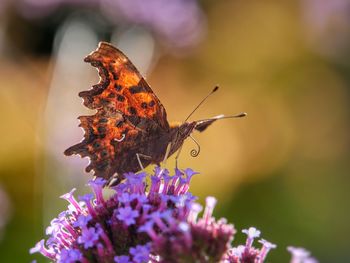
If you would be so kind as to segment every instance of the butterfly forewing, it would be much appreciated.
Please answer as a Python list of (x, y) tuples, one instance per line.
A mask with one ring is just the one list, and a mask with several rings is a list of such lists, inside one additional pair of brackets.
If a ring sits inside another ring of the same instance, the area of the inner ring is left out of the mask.
[(85, 61), (97, 68), (100, 76), (100, 82), (87, 91), (80, 92), (79, 96), (83, 98), (85, 107), (97, 110), (96, 114), (89, 116), (80, 116), (80, 125), (85, 132), (83, 141), (69, 148), (65, 151), (65, 155), (79, 154), (83, 157), (90, 157), (90, 163), (86, 169), (88, 172), (93, 170), (95, 176), (102, 177), (108, 179), (117, 172), (122, 165), (125, 169), (125, 159), (130, 158), (129, 154), (135, 154), (142, 143), (147, 141), (147, 137), (156, 133), (165, 133), (169, 131), (169, 125), (166, 116), (166, 112), (159, 100), (147, 83), (128, 58), (120, 51), (109, 43), (101, 42), (96, 50), (86, 57)]

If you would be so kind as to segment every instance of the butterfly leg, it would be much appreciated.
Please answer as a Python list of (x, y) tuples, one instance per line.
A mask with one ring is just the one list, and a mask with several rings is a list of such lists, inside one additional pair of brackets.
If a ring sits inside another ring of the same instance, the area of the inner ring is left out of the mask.
[(110, 179), (108, 183), (107, 182), (108, 187), (112, 187), (117, 185), (124, 179), (122, 178), (117, 174), (116, 174), (111, 178)]
[(169, 156), (171, 147), (171, 143), (170, 142), (167, 146), (164, 158), (162, 162), (163, 165), (166, 166), (166, 162)]
[(142, 164), (141, 160), (140, 156), (141, 157), (146, 160), (152, 160), (152, 157), (150, 156), (138, 153), (136, 153), (136, 156), (141, 169), (142, 170), (144, 170), (143, 164)]
[(177, 170), (178, 166), (178, 161), (182, 148), (183, 145), (181, 145), (176, 155), (175, 160), (175, 167)]

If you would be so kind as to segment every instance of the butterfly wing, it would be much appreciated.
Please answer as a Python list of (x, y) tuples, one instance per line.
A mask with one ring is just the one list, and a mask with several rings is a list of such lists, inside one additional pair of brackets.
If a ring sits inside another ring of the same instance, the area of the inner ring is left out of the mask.
[(83, 98), (84, 104), (88, 108), (97, 110), (96, 114), (89, 116), (79, 116), (80, 124), (85, 132), (83, 141), (69, 148), (65, 151), (65, 155), (80, 154), (82, 157), (90, 157), (90, 163), (86, 168), (87, 172), (93, 170), (95, 176), (102, 177), (108, 179), (116, 172), (118, 172), (119, 165), (127, 155), (130, 148), (135, 149), (145, 138), (149, 133), (160, 132), (167, 132), (169, 128), (165, 110), (163, 106), (148, 84), (128, 58), (120, 51), (109, 43), (100, 42), (98, 48), (83, 60), (90, 63), (99, 70), (100, 81), (89, 90), (81, 92), (78, 95)]

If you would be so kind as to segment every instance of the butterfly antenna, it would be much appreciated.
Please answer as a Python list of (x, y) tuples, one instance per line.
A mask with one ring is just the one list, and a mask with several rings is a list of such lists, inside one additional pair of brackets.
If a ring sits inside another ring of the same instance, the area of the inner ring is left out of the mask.
[(247, 115), (247, 113), (245, 112), (241, 112), (241, 113), (233, 115), (225, 116), (226, 115), (221, 115), (217, 116), (217, 119), (222, 119), (235, 118), (239, 118), (246, 117)]
[(195, 108), (188, 116), (184, 121), (184, 124), (194, 113), (207, 99), (207, 98), (217, 91), (220, 88), (217, 86), (215, 86), (213, 90), (203, 99), (202, 100)]

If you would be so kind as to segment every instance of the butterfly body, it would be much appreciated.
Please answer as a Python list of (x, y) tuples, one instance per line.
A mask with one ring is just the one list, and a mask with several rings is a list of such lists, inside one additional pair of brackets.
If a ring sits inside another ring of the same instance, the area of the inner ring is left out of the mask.
[[(85, 132), (83, 140), (79, 143), (70, 147), (65, 151), (66, 155), (78, 154), (83, 157), (89, 157), (91, 163), (85, 168), (87, 172), (94, 171), (94, 175), (109, 180), (116, 176), (120, 181), (126, 172), (136, 172), (150, 164), (158, 164), (180, 149), (184, 141), (194, 130), (203, 131), (212, 123), (222, 116), (218, 116), (210, 119), (179, 124), (169, 125), (165, 109), (145, 80), (126, 56), (119, 50), (107, 42), (100, 42), (98, 48), (84, 59), (99, 70), (100, 81), (89, 90), (78, 93), (83, 100), (85, 106), (96, 111), (95, 115), (79, 117), (80, 125)], [(170, 147), (166, 157), (168, 147)]]
[[(141, 139), (137, 144), (132, 143), (128, 146), (122, 142), (119, 142), (119, 147), (125, 147), (129, 150), (125, 151), (126, 156), (121, 156), (116, 163), (116, 166), (112, 170), (121, 176), (127, 172), (135, 172), (140, 171), (141, 167), (136, 155), (139, 154), (140, 161), (142, 166), (145, 167), (151, 164), (155, 164), (159, 165), (165, 158), (170, 156), (177, 152), (184, 142), (187, 137), (191, 134), (196, 124), (194, 123), (187, 123), (170, 127), (168, 132), (161, 131), (155, 132), (148, 132), (146, 141)], [(167, 149), (169, 146), (169, 151), (167, 154)]]

